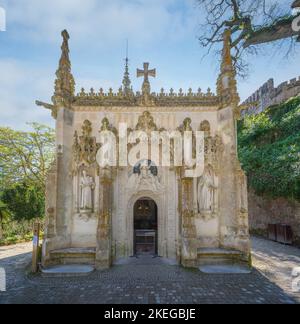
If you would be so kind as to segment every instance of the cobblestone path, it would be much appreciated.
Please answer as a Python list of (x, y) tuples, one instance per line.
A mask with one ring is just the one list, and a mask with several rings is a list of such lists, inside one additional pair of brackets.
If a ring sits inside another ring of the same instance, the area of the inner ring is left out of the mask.
[(271, 303), (279, 304), (286, 303), (300, 303), (300, 294), (292, 293), (291, 285), (292, 281), (291, 272), (294, 267), (300, 266), (300, 250), (292, 247), (288, 247), (257, 238), (253, 238), (253, 257), (254, 269), (251, 275), (211, 275), (203, 274), (196, 270), (186, 270), (181, 267), (172, 265), (162, 259), (143, 258), (138, 260), (132, 259), (122, 265), (114, 266), (110, 271), (96, 272), (87, 277), (73, 278), (43, 278), (39, 275), (35, 276), (27, 275), (25, 269), (30, 261), (30, 255), (31, 244), (24, 244), (8, 247), (0, 247), (0, 276), (5, 274), (6, 291), (0, 291), (0, 304), (13, 303), (92, 303), (115, 304), (142, 304), (146, 303), (155, 304), (169, 304), (244, 303), (266, 304)]

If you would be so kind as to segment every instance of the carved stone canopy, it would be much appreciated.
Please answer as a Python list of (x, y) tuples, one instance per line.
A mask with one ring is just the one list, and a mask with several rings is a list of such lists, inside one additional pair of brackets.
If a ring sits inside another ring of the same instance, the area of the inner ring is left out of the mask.
[(144, 132), (158, 131), (158, 128), (155, 123), (154, 120), (153, 116), (149, 113), (151, 112), (145, 111), (142, 116), (139, 117), (139, 120), (137, 125), (136, 128), (137, 131), (146, 131)]
[(99, 148), (99, 146), (96, 142), (96, 137), (91, 137), (92, 131), (92, 125), (90, 121), (86, 120), (83, 124), (82, 129), (82, 136), (79, 137), (77, 132), (76, 130), (74, 136), (73, 151), (74, 159), (75, 163), (79, 164), (81, 163), (85, 163), (89, 165), (95, 163), (96, 161), (96, 155)]

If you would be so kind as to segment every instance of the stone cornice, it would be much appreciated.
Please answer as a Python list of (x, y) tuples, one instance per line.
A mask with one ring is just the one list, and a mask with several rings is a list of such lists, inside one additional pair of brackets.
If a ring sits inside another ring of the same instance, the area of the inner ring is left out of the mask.
[(114, 93), (111, 88), (109, 93), (104, 93), (102, 89), (97, 94), (93, 89), (87, 94), (83, 88), (82, 91), (74, 98), (72, 106), (75, 107), (79, 106), (115, 107), (135, 107), (139, 106), (144, 107), (150, 106), (157, 107), (197, 107), (201, 106), (210, 107), (219, 105), (220, 99), (208, 89), (207, 93), (202, 93), (200, 89), (197, 93), (193, 93), (191, 88), (188, 93), (183, 93), (182, 89), (179, 90), (179, 93), (175, 93), (172, 88), (169, 93), (165, 93), (163, 88), (159, 94), (153, 93), (145, 100), (144, 96), (139, 92), (135, 94), (132, 92), (128, 95), (124, 95), (121, 88), (118, 93)]
[(152, 113), (167, 112), (165, 113), (180, 112), (215, 112), (219, 110), (219, 105), (215, 105), (207, 106), (203, 105), (195, 106), (77, 106), (73, 105), (71, 108), (72, 111), (79, 112), (100, 112), (123, 113), (143, 113), (144, 111), (148, 111)]

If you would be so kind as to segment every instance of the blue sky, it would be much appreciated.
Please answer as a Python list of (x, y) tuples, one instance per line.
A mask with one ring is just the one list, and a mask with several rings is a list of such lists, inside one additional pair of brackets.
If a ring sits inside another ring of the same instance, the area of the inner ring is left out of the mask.
[[(0, 124), (20, 129), (26, 128), (26, 122), (36, 121), (54, 126), (49, 111), (45, 111), (33, 104), (36, 99), (49, 102), (53, 92), (53, 86), (60, 53), (61, 38), (60, 31), (67, 28), (71, 37), (70, 43), (72, 66), (78, 90), (82, 87), (99, 89), (112, 87), (116, 90), (120, 87), (123, 76), (126, 39), (129, 39), (129, 52), (131, 77), (135, 91), (140, 89), (142, 80), (135, 79), (136, 68), (141, 68), (144, 61), (149, 61), (152, 67), (157, 69), (157, 78), (151, 81), (153, 91), (158, 91), (162, 87), (166, 89), (173, 88), (177, 90), (181, 87), (186, 90), (190, 87), (196, 90), (200, 87), (205, 90), (209, 87), (214, 90), (219, 68), (218, 60), (213, 54), (202, 59), (206, 50), (200, 47), (197, 37), (201, 32), (199, 25), (203, 20), (203, 14), (195, 4), (194, 0), (36, 0), (0, 0), (0, 6), (6, 8), (7, 18), (7, 32), (0, 32)], [(284, 54), (274, 51), (272, 47), (267, 47), (264, 56), (248, 58), (251, 64), (251, 74), (247, 80), (239, 80), (240, 95), (244, 99), (272, 76), (277, 84), (300, 75), (299, 62), (300, 50), (288, 59), (284, 58)]]

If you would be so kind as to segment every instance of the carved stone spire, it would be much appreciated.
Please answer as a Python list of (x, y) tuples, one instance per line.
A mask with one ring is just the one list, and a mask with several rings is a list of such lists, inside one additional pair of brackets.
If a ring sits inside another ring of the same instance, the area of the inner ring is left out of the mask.
[(132, 91), (131, 88), (131, 82), (129, 72), (129, 62), (128, 55), (125, 60), (125, 71), (123, 80), (122, 85), (123, 83), (123, 91), (124, 95), (128, 96)]
[(222, 61), (221, 72), (224, 73), (231, 71), (234, 73), (233, 62), (232, 64), (231, 47), (231, 31), (229, 30), (225, 30), (223, 37), (223, 44)]
[(237, 91), (236, 72), (233, 63), (231, 53), (231, 30), (225, 30), (224, 35), (224, 42), (222, 56), (221, 72), (217, 84), (217, 91), (218, 95), (221, 99), (221, 109), (227, 106), (232, 105), (234, 109), (238, 106), (240, 99)]
[(62, 52), (59, 64), (58, 70), (56, 71), (55, 90), (54, 95), (52, 98), (53, 103), (58, 106), (61, 105), (66, 106), (70, 105), (75, 94), (75, 83), (74, 78), (71, 72), (71, 64), (69, 56), (69, 44), (68, 44), (70, 36), (66, 30), (62, 31), (63, 42), (61, 48)]

